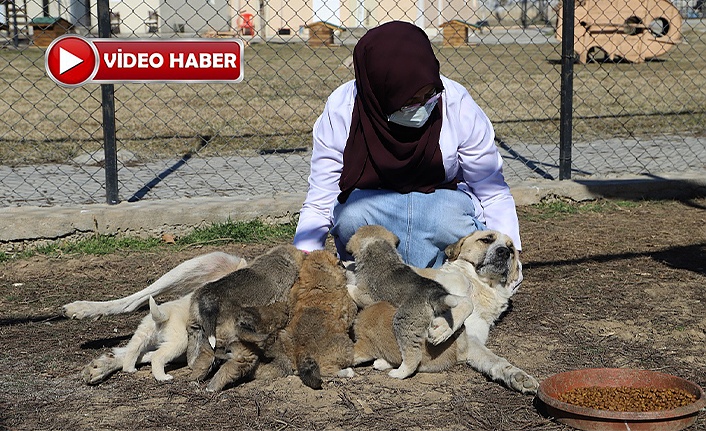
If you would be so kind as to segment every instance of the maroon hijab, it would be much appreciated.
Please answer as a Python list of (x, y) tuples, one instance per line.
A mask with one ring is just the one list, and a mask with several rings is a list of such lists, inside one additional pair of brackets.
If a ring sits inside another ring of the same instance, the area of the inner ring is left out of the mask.
[(415, 191), (429, 193), (438, 188), (455, 188), (455, 184), (444, 184), (445, 176), (439, 142), (442, 121), (441, 102), (436, 106), (427, 122), (420, 128), (405, 127), (389, 122), (386, 117), (398, 110), (422, 88), (431, 84), (438, 92), (443, 89), (439, 66), (428, 37), (419, 27), (407, 22), (393, 21), (370, 30), (361, 38), (354, 49), (353, 60), (357, 93), (354, 104), (351, 127), (343, 156), (343, 170), (339, 184), (341, 191), (338, 200), (343, 204), (353, 189), (388, 189), (403, 193)]

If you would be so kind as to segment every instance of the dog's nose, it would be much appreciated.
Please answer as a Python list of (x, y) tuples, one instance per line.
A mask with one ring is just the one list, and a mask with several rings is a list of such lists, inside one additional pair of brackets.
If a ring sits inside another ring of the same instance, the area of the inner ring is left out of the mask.
[(510, 257), (511, 253), (510, 249), (507, 247), (502, 246), (504, 247), (498, 247), (496, 250), (496, 254), (499, 258), (506, 259)]

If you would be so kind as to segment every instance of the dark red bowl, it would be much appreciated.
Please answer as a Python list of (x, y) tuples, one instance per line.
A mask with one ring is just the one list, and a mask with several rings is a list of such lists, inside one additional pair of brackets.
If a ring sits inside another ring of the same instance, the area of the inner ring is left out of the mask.
[[(675, 431), (684, 429), (695, 422), (699, 412), (706, 404), (706, 397), (702, 388), (691, 382), (672, 375), (646, 370), (607, 368), (594, 368), (577, 370), (555, 374), (542, 382), (538, 390), (537, 397), (543, 404), (547, 414), (559, 422), (578, 429), (589, 431), (611, 431), (620, 430), (643, 431)], [(592, 386), (603, 387), (625, 387), (667, 389), (680, 389), (696, 396), (697, 400), (692, 404), (669, 410), (642, 412), (624, 412), (594, 409), (566, 403), (558, 400), (560, 394), (573, 389)]]

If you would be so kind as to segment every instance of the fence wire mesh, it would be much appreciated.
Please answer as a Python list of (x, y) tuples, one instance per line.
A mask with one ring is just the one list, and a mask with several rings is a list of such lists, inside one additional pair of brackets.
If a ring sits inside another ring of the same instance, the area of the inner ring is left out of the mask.
[[(115, 116), (118, 153), (118, 186), (120, 201), (214, 196), (261, 195), (307, 191), (312, 126), (332, 89), (353, 77), (351, 50), (368, 28), (394, 19), (414, 22), (429, 34), (445, 75), (465, 85), (494, 124), (508, 182), (559, 178), (560, 115), (563, 18), (563, 4), (547, 0), (494, 1), (338, 0), (208, 0), (198, 3), (181, 0), (110, 0), (110, 31), (115, 38), (205, 38), (238, 37), (246, 41), (243, 82), (236, 84), (124, 84), (115, 86)], [(706, 166), (706, 29), (704, 1), (632, 0), (578, 0), (566, 4), (574, 10), (573, 125), (571, 176), (577, 178), (692, 171), (703, 173)], [(106, 199), (103, 142), (103, 117), (100, 85), (67, 88), (56, 85), (44, 72), (44, 51), (54, 38), (70, 32), (97, 38), (97, 5), (87, 0), (4, 0), (0, 1), (0, 185), (0, 206), (104, 203)]]

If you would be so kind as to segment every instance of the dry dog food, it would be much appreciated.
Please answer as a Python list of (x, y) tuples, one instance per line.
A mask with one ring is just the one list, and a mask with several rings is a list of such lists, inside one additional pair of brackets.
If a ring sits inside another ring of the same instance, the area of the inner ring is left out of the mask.
[(579, 406), (595, 409), (628, 412), (642, 412), (666, 410), (688, 405), (696, 401), (696, 396), (680, 389), (665, 389), (630, 387), (595, 387), (576, 388), (561, 394), (557, 397), (560, 401)]

